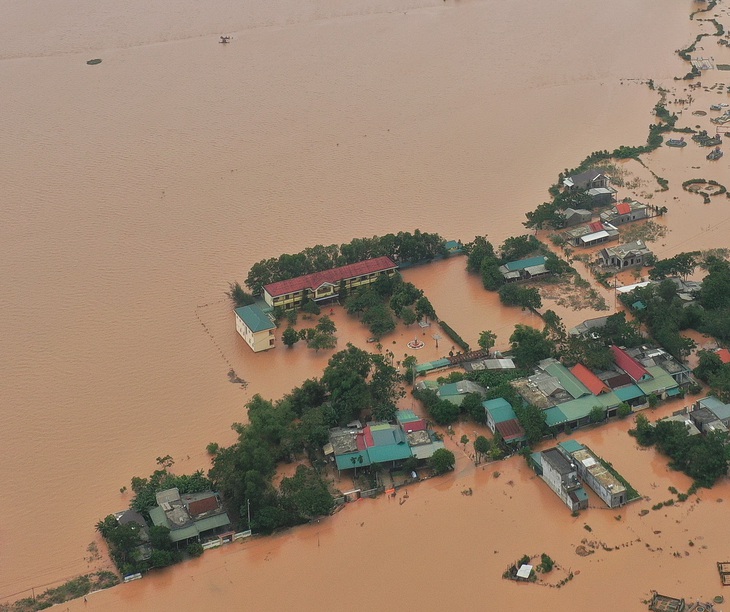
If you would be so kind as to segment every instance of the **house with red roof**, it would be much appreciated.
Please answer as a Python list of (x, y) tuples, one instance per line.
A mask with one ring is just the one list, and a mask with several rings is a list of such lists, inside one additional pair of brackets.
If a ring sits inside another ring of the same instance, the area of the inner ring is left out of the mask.
[(618, 225), (649, 218), (651, 215), (648, 205), (635, 201), (623, 202), (617, 204), (600, 214), (601, 221), (614, 225)]
[(723, 364), (727, 364), (730, 363), (730, 352), (729, 350), (725, 348), (721, 348), (716, 351), (717, 354)]
[(388, 257), (383, 256), (335, 268), (265, 285), (263, 289), (263, 296), (267, 304), (272, 307), (280, 307), (288, 310), (300, 307), (303, 301), (310, 300), (317, 302), (330, 301), (337, 298), (343, 289), (349, 291), (373, 283), (381, 276), (385, 275), (392, 276), (397, 271), (397, 265)]
[(603, 393), (609, 393), (611, 390), (608, 385), (585, 366), (579, 363), (570, 369), (571, 373), (584, 385), (588, 388), (593, 395), (599, 395)]
[(563, 237), (572, 245), (578, 247), (587, 247), (615, 240), (619, 238), (619, 232), (617, 228), (610, 224), (599, 221), (595, 221), (588, 224), (576, 227), (565, 232)]
[(616, 365), (628, 375), (635, 383), (648, 381), (653, 377), (646, 368), (624, 350), (614, 345), (610, 347), (613, 354)]

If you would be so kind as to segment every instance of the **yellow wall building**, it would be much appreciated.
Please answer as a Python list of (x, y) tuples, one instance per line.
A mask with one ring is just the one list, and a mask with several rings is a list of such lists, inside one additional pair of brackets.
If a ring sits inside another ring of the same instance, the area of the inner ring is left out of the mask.
[(280, 307), (287, 310), (300, 307), (303, 301), (310, 299), (316, 302), (327, 301), (337, 297), (342, 289), (349, 291), (374, 282), (382, 275), (392, 276), (397, 269), (397, 265), (388, 257), (380, 257), (291, 279), (268, 284), (263, 289), (263, 296), (267, 304), (272, 307)]

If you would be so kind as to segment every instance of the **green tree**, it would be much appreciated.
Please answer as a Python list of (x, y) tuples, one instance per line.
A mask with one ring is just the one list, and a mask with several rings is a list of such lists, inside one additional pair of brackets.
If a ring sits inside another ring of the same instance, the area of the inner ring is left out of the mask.
[(447, 425), (456, 421), (459, 415), (459, 407), (447, 400), (437, 399), (432, 405), (427, 406), (429, 413), (436, 423), (440, 425)]
[(417, 318), (415, 312), (411, 308), (405, 307), (400, 311), (400, 316), (404, 324), (408, 326), (416, 322)]
[(334, 501), (326, 484), (314, 469), (299, 465), (294, 476), (283, 479), (281, 484), (282, 500), (284, 507), (288, 506), (295, 513), (297, 522), (302, 522), (319, 516), (328, 515), (334, 507)]
[(480, 333), (478, 341), (478, 345), (483, 349), (489, 351), (495, 345), (496, 339), (496, 334), (490, 330), (485, 330)]
[(396, 324), (390, 312), (386, 306), (380, 303), (370, 308), (363, 316), (362, 320), (368, 327), (374, 338), (379, 339), (395, 330)]
[(617, 412), (617, 416), (621, 419), (623, 419), (632, 413), (632, 409), (630, 405), (626, 402), (622, 402), (618, 407)]
[(455, 458), (454, 453), (446, 449), (442, 448), (436, 450), (429, 461), (435, 473), (438, 475), (442, 474), (453, 469), (455, 464)]
[(299, 341), (300, 337), (298, 332), (291, 327), (287, 327), (282, 336), (282, 341), (286, 346), (290, 348)]
[(252, 295), (244, 291), (239, 283), (235, 282), (230, 284), (227, 294), (234, 303), (235, 307), (241, 307), (255, 303), (255, 297)]
[(530, 288), (524, 287), (516, 283), (512, 283), (503, 286), (499, 289), (500, 301), (507, 306), (518, 306), (524, 309), (539, 309), (542, 305), (541, 298), (539, 292), (536, 288)]
[(529, 404), (523, 405), (520, 403), (515, 403), (513, 407), (516, 415), (525, 432), (527, 439), (529, 445), (533, 446), (542, 440), (549, 432), (544, 411), (533, 405)]
[(510, 337), (512, 354), (520, 367), (528, 369), (533, 367), (542, 360), (551, 356), (555, 349), (554, 344), (547, 338), (545, 334), (529, 326), (518, 324)]
[(478, 393), (469, 393), (464, 398), (460, 406), (461, 412), (465, 413), (473, 420), (478, 423), (486, 423), (486, 415), (482, 396)]
[(396, 402), (406, 395), (400, 386), (401, 377), (397, 369), (391, 365), (380, 355), (372, 355), (373, 368), (371, 377), (368, 387), (370, 393), (373, 418), (377, 420), (390, 421), (394, 420), (397, 412)]
[(336, 333), (337, 329), (335, 324), (329, 316), (323, 315), (319, 320), (316, 326), (317, 331), (323, 334), (329, 335), (333, 335)]
[(172, 542), (170, 538), (170, 529), (164, 525), (154, 526), (150, 527), (149, 532), (150, 544), (153, 548), (161, 550), (172, 550)]
[(642, 414), (638, 414), (635, 419), (635, 429), (630, 429), (628, 433), (636, 438), (638, 443), (642, 446), (652, 446), (655, 441), (655, 429), (648, 420), (647, 417)]
[(589, 419), (591, 423), (598, 423), (604, 421), (606, 418), (606, 411), (604, 407), (596, 405), (592, 408), (589, 414)]
[(437, 320), (436, 312), (427, 297), (423, 296), (416, 301), (415, 306), (415, 311), (416, 315), (419, 319), (428, 318), (433, 320)]
[(485, 436), (481, 436), (477, 436), (474, 442), (474, 449), (477, 456), (480, 459), (485, 456), (490, 452), (490, 442)]

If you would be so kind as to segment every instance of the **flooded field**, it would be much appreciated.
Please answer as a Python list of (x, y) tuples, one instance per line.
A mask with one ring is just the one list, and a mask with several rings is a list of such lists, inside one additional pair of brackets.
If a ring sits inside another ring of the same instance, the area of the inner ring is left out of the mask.
[[(7, 492), (0, 504), (0, 601), (10, 600), (99, 566), (87, 552), (98, 519), (129, 504), (129, 477), (151, 473), (157, 456), (173, 455), (177, 472), (207, 468), (206, 443), (233, 441), (230, 423), (244, 419), (243, 405), (256, 392), (274, 398), (323, 369), (329, 355), (298, 347), (254, 356), (236, 334), (225, 290), (258, 260), (311, 245), (417, 228), (464, 240), (486, 233), (494, 244), (523, 230), (524, 213), (546, 199), (546, 186), (590, 151), (643, 142), (657, 96), (641, 82), (650, 78), (670, 84), (688, 68), (672, 53), (708, 25), (687, 21), (692, 4), (674, 6), (655, 0), (530, 5), (530, 11), (491, 1), (402, 0), (241, 2), (184, 0), (164, 9), (135, 0), (20, 3), (0, 0), (0, 134), (2, 321), (0, 439)], [(614, 597), (629, 609), (652, 588), (675, 589), (680, 571), (689, 593), (710, 595), (717, 580), (710, 567), (722, 550), (724, 536), (714, 537), (724, 506), (707, 497), (730, 498), (723, 487), (705, 495), (688, 516), (705, 530), (705, 543), (682, 560), (636, 546), (580, 559), (574, 553), (589, 520), (596, 536), (614, 545), (639, 537), (668, 550), (654, 529), (678, 549), (689, 526), (677, 506), (651, 530), (632, 508), (620, 522), (606, 510), (573, 520), (557, 498), (515, 458), (497, 468), (475, 469), (462, 452), (457, 474), (413, 488), (403, 506), (383, 499), (358, 503), (319, 525), (209, 553), (203, 558), (90, 599), (98, 609), (231, 608), (244, 593), (252, 608), (322, 608), (323, 594), (354, 609), (398, 600), (427, 608), (470, 605), (488, 593), (494, 603), (563, 607), (599, 597), (607, 577), (628, 582)], [(504, 346), (515, 322), (529, 322), (530, 314), (502, 310), (457, 259), (405, 274), (431, 297), (438, 312), (471, 343), (482, 329), (493, 329)], [(669, 207), (666, 255), (697, 242), (723, 247), (726, 200), (703, 205), (679, 186), (703, 160), (690, 148), (661, 149), (650, 157), (651, 167), (673, 186), (655, 198)], [(504, 567), (538, 542), (559, 564), (583, 570), (566, 589), (524, 588), (499, 579)], [(624, 435), (595, 451), (635, 458), (625, 475), (640, 484), (648, 451), (636, 451)], [(366, 348), (367, 330), (335, 311), (341, 338)], [(658, 489), (680, 481), (656, 458), (651, 460)], [(412, 330), (398, 329), (394, 354), (402, 352)], [(431, 338), (418, 360), (442, 356)], [(719, 95), (697, 90), (692, 109)], [(229, 383), (230, 369), (249, 384)], [(217, 44), (222, 33), (234, 37), (230, 45)], [(296, 590), (281, 584), (296, 575)], [(637, 563), (646, 576), (628, 570)]]

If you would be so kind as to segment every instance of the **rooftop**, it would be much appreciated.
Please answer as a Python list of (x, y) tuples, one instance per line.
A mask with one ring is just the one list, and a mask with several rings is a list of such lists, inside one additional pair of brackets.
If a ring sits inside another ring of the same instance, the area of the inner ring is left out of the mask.
[(608, 386), (583, 364), (578, 363), (570, 370), (573, 375), (577, 379), (594, 395), (599, 395), (603, 392), (607, 392), (610, 390)]
[(313, 290), (326, 283), (337, 283), (342, 280), (389, 270), (396, 269), (397, 265), (388, 257), (384, 256), (355, 263), (282, 281), (275, 282), (264, 286), (265, 291), (273, 297), (308, 289)]
[(536, 266), (546, 263), (546, 258), (543, 256), (536, 256), (531, 258), (520, 260), (510, 262), (506, 263), (504, 267), (511, 272), (516, 271), (523, 270), (529, 267)]
[(616, 494), (625, 492), (625, 488), (601, 463), (589, 450), (584, 448), (571, 453), (574, 459), (580, 462), (602, 487), (608, 490), (613, 494)]
[(484, 408), (491, 416), (495, 424), (511, 420), (516, 418), (516, 415), (511, 404), (503, 398), (497, 398), (492, 400), (488, 400), (483, 403)]
[(543, 466), (546, 461), (553, 467), (553, 469), (563, 476), (569, 475), (575, 472), (576, 470), (560, 451), (556, 448), (553, 448), (542, 451), (542, 458)]
[(496, 422), (495, 427), (505, 441), (506, 442), (523, 439), (526, 439), (526, 434), (519, 421), (515, 418), (509, 420)]
[(276, 327), (272, 320), (256, 305), (248, 305), (234, 309), (236, 314), (252, 332), (259, 332), (268, 330)]
[(611, 349), (613, 353), (616, 364), (630, 376), (635, 381), (639, 381), (649, 376), (649, 372), (637, 361), (622, 349), (612, 344)]
[(590, 390), (572, 373), (562, 364), (554, 360), (549, 363), (541, 364), (541, 367), (548, 373), (558, 379), (561, 385), (574, 399), (591, 394)]

